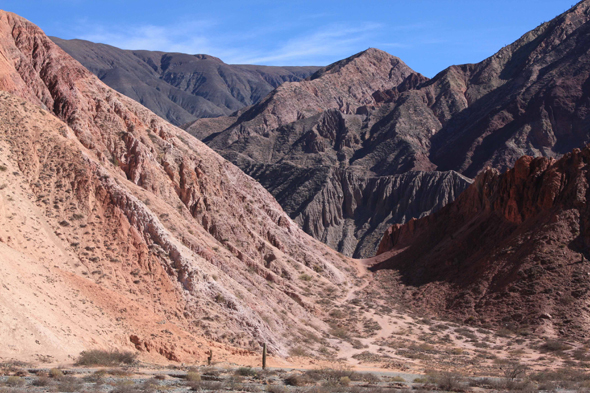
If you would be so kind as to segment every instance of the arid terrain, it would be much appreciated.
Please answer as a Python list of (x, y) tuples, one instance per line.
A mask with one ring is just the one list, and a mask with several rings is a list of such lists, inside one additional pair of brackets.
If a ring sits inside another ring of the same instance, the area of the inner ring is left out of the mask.
[[(0, 392), (66, 392), (213, 391), (351, 393), (422, 390), (465, 391), (580, 391), (590, 390), (589, 283), (590, 270), (589, 189), (588, 105), (590, 0), (586, 0), (479, 64), (451, 67), (430, 80), (409, 69), (400, 59), (374, 48), (320, 69), (301, 81), (308, 69), (249, 69), (275, 88), (264, 97), (262, 86), (233, 116), (200, 119), (182, 129), (106, 84), (55, 43), (81, 51), (88, 61), (106, 56), (130, 62), (161, 63), (154, 72), (181, 72), (161, 65), (172, 59), (190, 68), (203, 61), (243, 75), (215, 58), (139, 51), (131, 52), (85, 42), (50, 40), (36, 25), (10, 12), (0, 11), (0, 356)], [(263, 344), (268, 349), (267, 370), (261, 368)], [(214, 84), (206, 87), (222, 95), (228, 92)]]

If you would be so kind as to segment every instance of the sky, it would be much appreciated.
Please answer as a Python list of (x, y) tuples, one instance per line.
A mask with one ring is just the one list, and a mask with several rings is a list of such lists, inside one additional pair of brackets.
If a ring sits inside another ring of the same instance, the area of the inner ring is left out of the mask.
[(203, 53), (215, 56), (230, 64), (297, 65), (327, 65), (371, 47), (378, 48), (399, 57), (416, 71), (430, 78), (450, 65), (479, 62), (544, 22), (550, 20), (575, 4), (574, 0), (366, 0), (359, 1), (337, 0), (300, 1), (296, 0), (226, 0), (208, 1), (190, 0), (2, 0), (0, 8), (20, 15), (41, 27), (48, 35), (68, 39), (78, 38), (108, 44), (125, 49), (142, 49), (195, 54)]

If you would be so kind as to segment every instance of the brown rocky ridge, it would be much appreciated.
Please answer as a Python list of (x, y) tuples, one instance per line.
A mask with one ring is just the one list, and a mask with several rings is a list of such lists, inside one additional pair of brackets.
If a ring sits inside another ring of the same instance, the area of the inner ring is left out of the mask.
[(408, 67), (399, 59), (377, 49), (370, 49), (320, 70), (305, 81), (283, 84), (255, 106), (242, 110), (232, 118), (203, 119), (191, 124), (188, 130), (264, 185), (277, 199), (290, 216), (309, 233), (344, 254), (365, 257), (373, 255), (384, 229), (391, 224), (430, 213), (454, 198), (469, 184), (470, 180), (454, 172), (430, 172), (434, 167), (426, 158), (421, 160), (425, 165), (410, 160), (394, 166), (386, 163), (414, 148), (408, 143), (397, 152), (385, 143), (377, 148), (382, 161), (366, 160), (369, 130), (384, 122), (391, 108), (390, 98), (426, 80)]
[(373, 266), (372, 270), (392, 269), (395, 273), (395, 281), (400, 283), (399, 290), (406, 302), (440, 316), (451, 315), (472, 324), (491, 325), (543, 335), (559, 335), (587, 337), (590, 332), (586, 322), (588, 315), (590, 260), (589, 207), (588, 203), (590, 147), (575, 149), (558, 160), (525, 156), (519, 159), (513, 168), (501, 175), (496, 169), (486, 169), (479, 174), (472, 185), (453, 202), (433, 215), (401, 225), (393, 225), (384, 236), (379, 247), (381, 262)]
[(108, 45), (95, 43), (84, 40), (65, 40), (55, 37), (49, 37), (60, 47), (108, 85), (119, 92), (132, 98), (175, 125), (182, 125), (203, 117), (226, 116), (241, 108), (257, 103), (281, 83), (302, 80), (314, 72), (320, 67), (287, 67), (244, 65), (230, 65), (213, 56), (138, 50), (124, 50)]
[[(198, 121), (186, 129), (266, 186), (290, 215), (311, 234), (348, 255), (369, 256), (377, 244), (365, 236), (379, 231), (383, 223), (383, 215), (367, 218), (366, 212), (356, 212), (350, 198), (326, 197), (335, 188), (337, 196), (362, 188), (363, 180), (351, 187), (338, 179), (352, 177), (341, 175), (342, 169), (363, 179), (404, 174), (411, 177), (417, 170), (452, 179), (447, 187), (426, 189), (426, 195), (437, 193), (439, 200), (451, 201), (468, 183), (454, 172), (471, 178), (488, 165), (503, 171), (510, 168), (521, 155), (558, 157), (589, 142), (588, 92), (586, 88), (590, 73), (590, 23), (590, 0), (580, 2), (567, 12), (533, 30), (480, 63), (449, 67), (430, 80), (412, 71), (398, 59), (378, 50), (371, 49), (318, 71), (309, 80), (282, 85), (257, 105), (240, 111), (233, 117)], [(414, 218), (437, 209), (435, 205), (412, 206)], [(403, 192), (418, 201), (425, 197), (409, 185)], [(268, 179), (277, 172), (292, 174), (281, 178), (281, 185)], [(401, 222), (407, 217), (393, 217), (385, 223)], [(397, 209), (397, 200), (387, 202), (391, 211)], [(372, 199), (379, 201), (380, 195), (371, 195)], [(371, 194), (370, 188), (360, 194)], [(304, 198), (293, 197), (301, 194), (308, 196)], [(332, 213), (342, 211), (342, 217)]]

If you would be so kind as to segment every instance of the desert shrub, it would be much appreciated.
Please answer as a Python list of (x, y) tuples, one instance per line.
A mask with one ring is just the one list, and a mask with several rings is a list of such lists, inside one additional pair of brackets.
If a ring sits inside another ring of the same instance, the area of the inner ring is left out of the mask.
[(428, 382), (432, 383), (442, 390), (449, 391), (461, 391), (464, 387), (463, 378), (459, 375), (454, 373), (448, 372), (442, 372), (431, 371), (427, 372)]
[(224, 390), (225, 387), (223, 383), (214, 381), (202, 381), (198, 382), (192, 382), (190, 385), (192, 391), (201, 391), (205, 390), (210, 391), (217, 391)]
[(248, 377), (255, 377), (257, 374), (256, 370), (250, 367), (241, 367), (237, 369), (236, 369), (234, 373), (236, 375)]
[(266, 388), (266, 392), (271, 393), (288, 393), (288, 391), (284, 386), (276, 385), (268, 385)]
[(98, 372), (102, 372), (106, 375), (107, 374), (112, 376), (121, 378), (122, 377), (127, 377), (133, 374), (128, 370), (119, 368), (112, 368), (112, 369), (96, 371)]
[(152, 392), (156, 391), (160, 387), (160, 383), (158, 379), (154, 378), (146, 380), (139, 386), (139, 391), (144, 392)]
[(345, 340), (349, 339), (350, 337), (349, 331), (347, 329), (340, 327), (334, 327), (328, 332), (332, 335), (338, 338)]
[(44, 387), (51, 385), (52, 381), (49, 377), (45, 376), (39, 376), (32, 381), (32, 384), (33, 386)]
[(296, 346), (298, 347), (291, 348), (289, 352), (290, 356), (300, 357), (304, 357), (309, 356), (309, 355), (308, 351), (304, 348), (300, 346)]
[(136, 363), (137, 354), (132, 352), (124, 352), (116, 350), (114, 351), (94, 350), (82, 351), (75, 364), (79, 366), (112, 366), (124, 364), (129, 365)]
[(336, 309), (334, 310), (332, 310), (329, 315), (334, 318), (341, 319), (342, 319), (346, 317), (346, 315), (342, 310)]
[(350, 376), (353, 381), (361, 381), (369, 383), (377, 383), (381, 382), (381, 380), (377, 375), (370, 373), (354, 373)]
[(83, 385), (82, 381), (74, 377), (69, 376), (65, 376), (60, 378), (56, 389), (60, 392), (64, 392), (68, 393), (73, 392), (78, 392), (82, 389)]
[(568, 350), (572, 348), (571, 346), (567, 344), (560, 341), (554, 340), (549, 340), (543, 344), (539, 347), (540, 351), (545, 352), (558, 352)]
[(313, 379), (312, 381), (308, 376), (299, 374), (291, 374), (286, 377), (284, 381), (285, 385), (296, 386), (304, 386), (313, 383)]
[(56, 379), (62, 378), (64, 376), (63, 372), (59, 369), (55, 368), (51, 368), (53, 369), (50, 369), (49, 374), (50, 377)]
[(526, 373), (528, 369), (529, 368), (525, 365), (515, 362), (514, 363), (510, 363), (505, 367), (504, 368), (504, 375), (508, 380), (513, 381), (519, 378), (523, 378), (526, 377)]
[(583, 349), (578, 349), (574, 351), (572, 357), (577, 360), (580, 361), (586, 361), (590, 360), (590, 355), (587, 350)]
[(353, 371), (347, 368), (335, 369), (323, 368), (325, 369), (319, 369), (309, 370), (304, 373), (303, 377), (308, 380), (314, 382), (318, 382), (322, 381), (322, 385), (326, 387), (334, 386), (347, 386), (352, 381), (362, 381), (376, 378), (378, 381), (378, 378), (371, 374), (364, 375)]
[(213, 367), (207, 367), (203, 369), (202, 370), (202, 375), (217, 376), (221, 375), (220, 374), (220, 372), (217, 368)]
[(531, 375), (530, 378), (534, 381), (541, 383), (546, 382), (558, 382), (562, 381), (579, 382), (590, 382), (590, 374), (582, 371), (571, 368), (561, 368), (557, 369), (547, 369), (541, 372), (536, 373)]
[(6, 385), (12, 387), (18, 387), (23, 386), (26, 382), (24, 379), (18, 376), (9, 376), (5, 382)]
[(197, 382), (201, 381), (201, 375), (197, 372), (193, 371), (189, 371), (186, 376), (186, 380), (190, 382)]
[(0, 165), (0, 170), (1, 172), (5, 172), (7, 169), (7, 167), (3, 165)]

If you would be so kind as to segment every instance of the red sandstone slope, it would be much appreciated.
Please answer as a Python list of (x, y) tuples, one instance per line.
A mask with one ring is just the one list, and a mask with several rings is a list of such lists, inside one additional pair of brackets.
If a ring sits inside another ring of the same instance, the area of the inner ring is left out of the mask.
[[(181, 130), (165, 122), (144, 107), (110, 89), (48, 39), (39, 28), (12, 13), (0, 12), (0, 96), (2, 209), (0, 257), (7, 274), (0, 276), (0, 304), (3, 308), (0, 337), (12, 339), (16, 348), (6, 348), (0, 356), (30, 357), (54, 351), (63, 359), (91, 346), (132, 347), (173, 359), (202, 358), (213, 340), (241, 348), (257, 349), (261, 341), (269, 342), (272, 352), (284, 355), (290, 343), (309, 327), (301, 326), (304, 320), (323, 330), (322, 311), (313, 303), (315, 295), (304, 289), (311, 284), (294, 279), (305, 273), (312, 277), (316, 285), (333, 289), (335, 295), (346, 289), (333, 286), (347, 280), (346, 260), (300, 231), (266, 190), (231, 164)], [(56, 310), (49, 313), (33, 305), (34, 299), (20, 293), (29, 291)], [(12, 317), (28, 321), (27, 334), (13, 334)], [(78, 302), (86, 306), (76, 312)]]
[(430, 216), (391, 227), (381, 242), (379, 253), (390, 253), (389, 259), (373, 267), (374, 270), (391, 269), (399, 272), (400, 290), (412, 304), (434, 311), (442, 315), (454, 315), (475, 323), (500, 325), (515, 328), (530, 328), (538, 332), (584, 335), (590, 333), (586, 320), (589, 316), (589, 282), (590, 208), (587, 202), (590, 176), (590, 146), (582, 150), (576, 149), (559, 160), (543, 158), (522, 157), (511, 170), (501, 175), (495, 169), (488, 169), (479, 174), (472, 185), (454, 202)]

